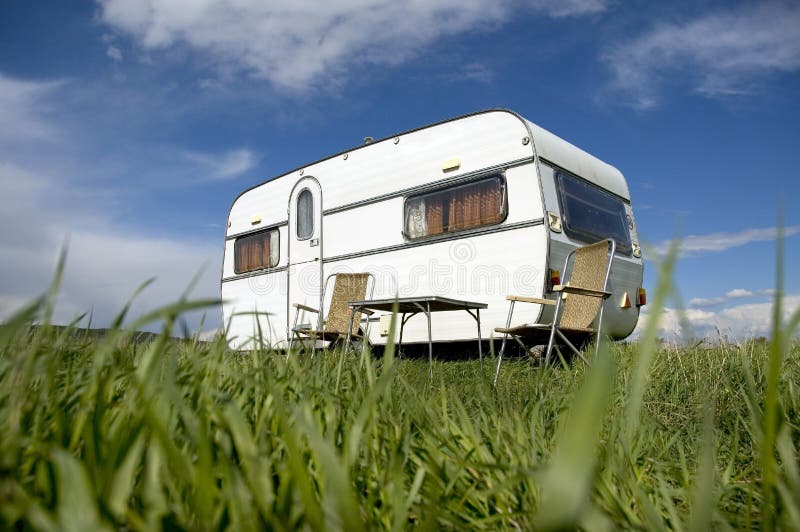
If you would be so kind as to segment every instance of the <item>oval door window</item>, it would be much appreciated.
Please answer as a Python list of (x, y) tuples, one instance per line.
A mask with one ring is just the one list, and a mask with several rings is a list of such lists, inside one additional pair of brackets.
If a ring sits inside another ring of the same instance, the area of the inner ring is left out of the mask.
[(313, 214), (314, 210), (313, 201), (313, 195), (309, 189), (304, 189), (299, 194), (297, 198), (297, 218), (296, 231), (298, 240), (304, 240), (308, 239), (313, 235), (314, 229), (314, 225)]

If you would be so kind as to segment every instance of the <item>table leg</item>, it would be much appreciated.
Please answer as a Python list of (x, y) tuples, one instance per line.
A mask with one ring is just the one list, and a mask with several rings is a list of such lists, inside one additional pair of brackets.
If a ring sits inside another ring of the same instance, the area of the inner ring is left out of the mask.
[(482, 341), (481, 332), (480, 313), (480, 309), (476, 309), (476, 313), (477, 317), (476, 317), (478, 336), (478, 347), (481, 370), (483, 368), (482, 361)]
[[(415, 312), (405, 313), (402, 314), (399, 340), (397, 345), (397, 349), (398, 353), (402, 344), (403, 332), (405, 324), (414, 316), (420, 311), (413, 311)], [(422, 308), (422, 312), (424, 312), (424, 308)]]
[(399, 355), (401, 347), (402, 345), (403, 333), (405, 322), (405, 318), (406, 314), (404, 313), (403, 312), (401, 319), (401, 323), (399, 335), (399, 339), (397, 345), (397, 351)]
[(482, 343), (480, 321), (480, 309), (476, 308), (474, 314), (468, 307), (463, 309), (475, 320), (477, 325), (478, 339), (478, 350), (481, 367), (482, 369)]
[(433, 377), (432, 356), (432, 331), (430, 306), (430, 302), (426, 302), (426, 315), (428, 323), (429, 350), (429, 376), (432, 382)]

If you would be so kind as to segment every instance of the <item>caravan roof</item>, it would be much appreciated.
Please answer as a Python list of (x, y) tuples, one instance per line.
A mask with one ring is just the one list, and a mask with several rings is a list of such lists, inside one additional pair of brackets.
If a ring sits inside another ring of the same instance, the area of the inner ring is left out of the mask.
[[(505, 128), (515, 119), (529, 133), (532, 140), (529, 154), (568, 171), (607, 190), (628, 202), (630, 201), (629, 191), (624, 177), (617, 169), (515, 113), (504, 109), (490, 109), (461, 116), (393, 135), (364, 145), (356, 146), (307, 164), (251, 187), (240, 193), (231, 206), (229, 213), (229, 221), (233, 222), (228, 234), (241, 232), (243, 228), (250, 229), (245, 215), (254, 210), (251, 204), (255, 201), (264, 202), (247, 193), (271, 182), (278, 186), (290, 187), (289, 182), (285, 182), (281, 179), (298, 171), (311, 169), (321, 164), (329, 164), (347, 154), (352, 155), (355, 151), (370, 150), (398, 138), (462, 121), (478, 124), (483, 123), (481, 119), (490, 115), (504, 115), (514, 118), (503, 125), (503, 121), (494, 121), (495, 126), (500, 125)], [(274, 223), (278, 223), (282, 217), (283, 208), (271, 208), (266, 210), (262, 227)], [(264, 211), (262, 207), (255, 211)]]
[(489, 109), (464, 115), (392, 135), (376, 140), (364, 145), (352, 147), (337, 153), (307, 164), (255, 185), (240, 193), (239, 197), (265, 183), (292, 173), (304, 167), (309, 167), (326, 160), (338, 157), (345, 153), (364, 148), (400, 136), (478, 115), (494, 113), (508, 113), (518, 118), (531, 133), (535, 152), (537, 156), (586, 179), (610, 191), (626, 200), (630, 201), (630, 196), (626, 181), (619, 170), (570, 143), (547, 130), (531, 122), (515, 112), (507, 109)]
[(537, 156), (598, 185), (630, 202), (630, 196), (626, 181), (619, 170), (566, 141), (552, 133), (529, 121), (525, 121), (531, 132)]

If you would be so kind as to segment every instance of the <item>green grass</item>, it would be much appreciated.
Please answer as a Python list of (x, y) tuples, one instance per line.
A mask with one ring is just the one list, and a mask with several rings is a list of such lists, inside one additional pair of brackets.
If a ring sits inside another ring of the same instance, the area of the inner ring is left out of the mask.
[[(704, 528), (710, 522), (748, 528), (761, 526), (768, 510), (774, 526), (796, 528), (800, 507), (797, 469), (800, 434), (800, 350), (795, 344), (784, 354), (777, 388), (779, 425), (772, 454), (777, 464), (774, 484), (765, 486), (761, 450), (770, 345), (759, 343), (690, 350), (663, 347), (654, 352), (637, 420), (626, 419), (633, 371), (641, 354), (639, 345), (617, 345), (589, 371), (583, 364), (546, 368), (517, 360), (504, 365), (497, 391), (491, 387), (491, 365), (474, 361), (436, 362), (430, 383), (425, 360), (396, 360), (337, 353), (290, 359), (270, 351), (243, 355), (228, 351), (223, 344), (182, 343), (164, 338), (145, 345), (128, 342), (124, 334), (84, 339), (76, 331), (21, 328), (0, 345), (0, 516), (4, 528), (22, 524), (41, 529), (134, 528), (322, 528), (531, 528), (538, 524), (546, 528)], [(773, 493), (770, 507), (763, 507), (767, 489)]]
[(776, 325), (772, 341), (689, 348), (657, 345), (652, 325), (640, 343), (604, 346), (591, 368), (582, 363), (548, 367), (516, 359), (504, 365), (497, 388), (492, 387), (493, 360), (437, 362), (430, 382), (426, 360), (396, 359), (390, 347), (381, 359), (362, 353), (327, 352), (311, 356), (290, 356), (265, 350), (245, 354), (229, 351), (223, 342), (176, 341), (169, 336), (179, 314), (211, 303), (180, 301), (133, 322), (134, 328), (159, 317), (167, 322), (163, 335), (142, 344), (121, 328), (125, 310), (104, 337), (88, 336), (77, 329), (48, 327), (52, 297), (44, 297), (0, 327), (0, 528), (31, 528), (47, 530), (136, 529), (442, 529), (684, 529), (735, 528), (800, 529), (800, 348), (790, 340), (799, 319)]

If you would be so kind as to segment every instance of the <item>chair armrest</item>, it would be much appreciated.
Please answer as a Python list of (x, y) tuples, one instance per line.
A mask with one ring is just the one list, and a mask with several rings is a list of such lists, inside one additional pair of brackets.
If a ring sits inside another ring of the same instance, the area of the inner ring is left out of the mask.
[(529, 303), (533, 303), (547, 305), (555, 305), (556, 301), (548, 299), (539, 298), (523, 296), (509, 295), (505, 298), (510, 301), (516, 301)]
[(296, 303), (292, 305), (295, 308), (303, 310), (310, 312), (319, 313), (319, 310), (316, 309), (302, 304)]
[(601, 297), (604, 299), (610, 297), (612, 294), (608, 292), (575, 286), (565, 285), (556, 285), (551, 289), (555, 292), (562, 292), (594, 297)]

